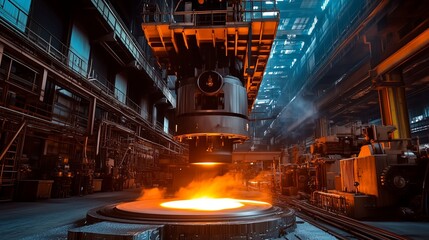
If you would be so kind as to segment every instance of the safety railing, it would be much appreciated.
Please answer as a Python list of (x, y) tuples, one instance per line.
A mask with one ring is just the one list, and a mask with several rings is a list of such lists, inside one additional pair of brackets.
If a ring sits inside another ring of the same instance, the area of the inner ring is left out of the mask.
[(115, 98), (115, 100), (119, 101), (125, 104), (134, 111), (141, 115), (142, 116), (148, 116), (147, 112), (142, 110), (142, 108), (136, 103), (130, 99), (126, 97), (126, 94), (117, 88), (110, 82), (108, 81), (106, 77), (105, 77), (93, 70), (90, 75), (89, 80), (89, 81), (92, 85), (96, 87), (96, 89), (111, 97)]
[[(28, 101), (23, 98), (16, 96), (19, 94), (13, 94), (9, 93), (7, 100), (4, 105), (11, 111), (16, 111), (23, 115), (22, 116), (33, 117), (30, 119), (38, 119), (42, 121), (48, 121), (55, 124), (57, 126), (63, 126), (72, 128), (79, 131), (84, 132), (86, 129), (88, 122), (88, 116), (84, 114), (80, 114), (66, 106), (57, 103), (53, 105), (38, 101)], [(4, 109), (0, 110), (3, 111)]]
[[(149, 5), (143, 9), (142, 17), (144, 23), (158, 23), (183, 24), (191, 26), (214, 25), (224, 25), (228, 23), (250, 22), (253, 21), (267, 19), (279, 19), (280, 15), (274, 0), (272, 4), (266, 4), (270, 1), (262, 1), (258, 0), (256, 1), (243, 1), (238, 5), (233, 5), (225, 7), (227, 9), (196, 10), (178, 10), (170, 12), (160, 12), (158, 7)], [(176, 6), (177, 10), (181, 6)]]
[(38, 94), (40, 90), (38, 84), (36, 83), (38, 74), (40, 74), (37, 71), (29, 67), (25, 64), (20, 62), (5, 54), (3, 54), (2, 63), (0, 67), (0, 81), (5, 81), (22, 89), (29, 92), (34, 94)]
[[(12, 24), (22, 32), (27, 39), (35, 44), (49, 55), (53, 57), (79, 74), (86, 77), (87, 62), (85, 61), (71, 49), (64, 44), (47, 30), (35, 21), (28, 17), (27, 13), (12, 1), (8, 0), (2, 0), (0, 3), (0, 15), (8, 22)], [(16, 19), (16, 22), (11, 21), (10, 19)], [(27, 20), (24, 23), (23, 19)]]
[(107, 4), (105, 0), (90, 0), (109, 25), (134, 58), (138, 63), (146, 72), (149, 76), (154, 82), (157, 87), (162, 91), (164, 95), (175, 108), (176, 104), (176, 101), (174, 97), (171, 93), (166, 84), (162, 79), (162, 77), (160, 73), (156, 71), (146, 58), (135, 39), (131, 34), (128, 29), (124, 27), (126, 25), (116, 16), (118, 16), (111, 7)]
[[(87, 72), (92, 72), (92, 70), (88, 68), (88, 62), (76, 54), (74, 50), (67, 46), (61, 41), (54, 36), (46, 29), (35, 21), (29, 18), (24, 32), (20, 31), (26, 39), (33, 43), (40, 49), (55, 59), (67, 68), (93, 83), (106, 94), (110, 96), (114, 96), (116, 100), (123, 99), (126, 101), (120, 101), (141, 115), (141, 108), (121, 91), (110, 84), (110, 82), (106, 80), (102, 82), (96, 79)], [(19, 12), (19, 16), (24, 15), (28, 17), (26, 13), (12, 2), (9, 0), (0, 0), (0, 10), (2, 13), (15, 12)], [(153, 76), (158, 75), (152, 67), (146, 61), (146, 68), (151, 70), (151, 75), (148, 71), (149, 76), (155, 81), (156, 78), (160, 78), (160, 76), (155, 77)], [(175, 104), (175, 99), (167, 88), (166, 97), (170, 96), (169, 101)], [(2, 8), (6, 6), (15, 9), (6, 11)], [(117, 29), (119, 25), (115, 25)], [(121, 35), (125, 36), (123, 32)]]
[(77, 130), (79, 130), (84, 133), (88, 124), (88, 116), (84, 115), (80, 115), (71, 109), (58, 103), (53, 106), (52, 122), (62, 125), (75, 128)]

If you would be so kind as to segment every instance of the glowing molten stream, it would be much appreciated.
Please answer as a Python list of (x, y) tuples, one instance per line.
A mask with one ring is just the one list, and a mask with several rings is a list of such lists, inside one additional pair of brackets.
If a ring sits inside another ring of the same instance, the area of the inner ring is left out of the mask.
[(184, 200), (180, 200), (161, 203), (160, 205), (165, 208), (182, 209), (192, 210), (209, 211), (216, 211), (228, 209), (233, 209), (242, 207), (246, 204), (244, 203), (261, 204), (263, 205), (268, 203), (258, 201), (227, 198), (211, 198), (203, 197), (205, 198), (200, 198)]

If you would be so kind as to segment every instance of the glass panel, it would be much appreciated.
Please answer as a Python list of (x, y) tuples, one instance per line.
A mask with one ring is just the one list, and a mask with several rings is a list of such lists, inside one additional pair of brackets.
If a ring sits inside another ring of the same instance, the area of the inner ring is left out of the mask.
[(0, 1), (0, 17), (1, 17), (13, 25), (18, 29), (23, 32), (25, 32), (25, 30), (27, 23), (28, 15), (31, 3), (31, 0), (2, 0), (4, 1)]

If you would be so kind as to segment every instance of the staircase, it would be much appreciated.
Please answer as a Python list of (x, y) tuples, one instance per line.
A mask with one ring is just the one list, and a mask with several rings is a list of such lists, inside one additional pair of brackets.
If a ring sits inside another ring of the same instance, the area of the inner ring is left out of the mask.
[(7, 139), (7, 144), (4, 148), (0, 149), (0, 201), (11, 201), (13, 200), (15, 185), (16, 187), (17, 173), (18, 175), (17, 166), (17, 158), (19, 142), (21, 138), (18, 138), (19, 133), (20, 133), (26, 124), (26, 122), (24, 121), (11, 139)]
[(17, 178), (17, 166), (16, 162), (17, 150), (17, 141), (15, 140), (9, 148), (5, 155), (1, 161), (0, 182), (0, 201), (10, 201), (13, 199), (13, 195), (15, 186), (15, 182)]

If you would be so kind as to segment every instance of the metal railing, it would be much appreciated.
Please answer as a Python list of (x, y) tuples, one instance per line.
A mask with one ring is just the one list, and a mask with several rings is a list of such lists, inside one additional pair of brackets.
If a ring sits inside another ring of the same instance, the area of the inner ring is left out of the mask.
[[(145, 23), (159, 23), (182, 24), (191, 26), (212, 25), (224, 25), (227, 23), (251, 22), (251, 21), (267, 19), (279, 19), (280, 15), (276, 7), (275, 1), (271, 4), (266, 4), (267, 1), (259, 0), (254, 1), (242, 1), (240, 5), (226, 7), (226, 9), (200, 10), (189, 10), (166, 12), (160, 12), (158, 7), (149, 7), (143, 10), (142, 16)], [(176, 6), (177, 9), (180, 6)]]
[(117, 15), (109, 5), (103, 0), (90, 0), (99, 12), (104, 18), (116, 35), (127, 48), (132, 55), (138, 63), (146, 72), (149, 76), (154, 82), (157, 87), (162, 91), (164, 95), (175, 108), (176, 104), (176, 101), (174, 97), (171, 93), (166, 84), (162, 79), (161, 74), (154, 69), (154, 68), (145, 57), (142, 50), (135, 39), (131, 34), (128, 29), (124, 27), (125, 25), (117, 16)]
[(0, 81), (5, 81), (24, 90), (34, 94), (38, 94), (40, 90), (37, 82), (37, 78), (39, 74), (36, 70), (32, 69), (24, 64), (11, 57), (4, 53), (3, 56), (2, 63), (0, 67)]
[(30, 101), (22, 100), (24, 99), (16, 96), (19, 94), (13, 94), (12, 96), (10, 92), (4, 105), (6, 107), (12, 111), (16, 111), (28, 118), (30, 115), (32, 120), (37, 119), (41, 121), (48, 121), (55, 124), (56, 126), (60, 126), (72, 128), (75, 132), (77, 130), (84, 133), (88, 124), (88, 116), (84, 114), (79, 114), (79, 112), (69, 108), (69, 107), (56, 103), (53, 105), (38, 101)]
[(112, 83), (108, 81), (106, 77), (105, 77), (93, 70), (89, 78), (89, 82), (99, 90), (105, 94), (114, 98), (114, 99), (123, 103), (121, 100), (125, 98), (125, 104), (134, 111), (142, 116), (147, 116), (149, 115), (147, 111), (143, 110), (139, 105), (128, 98), (127, 98), (125, 93), (124, 93), (113, 85)]
[[(74, 50), (67, 46), (60, 40), (54, 36), (46, 29), (35, 21), (30, 18), (28, 18), (27, 26), (25, 27), (25, 31), (18, 31), (24, 37), (50, 56), (57, 60), (65, 67), (76, 73), (85, 79), (92, 81), (94, 81), (93, 77), (88, 73), (93, 71), (88, 68), (88, 62), (76, 54)], [(97, 80), (96, 86), (105, 90), (104, 93), (110, 96), (115, 96), (116, 100), (119, 100), (119, 97), (124, 98), (125, 96), (125, 102), (120, 102), (126, 105), (140, 114), (141, 112), (139, 105), (134, 102), (121, 91), (113, 86), (106, 86), (101, 82)], [(28, 16), (25, 12), (9, 0), (0, 0), (0, 11), (7, 13), (3, 8), (7, 3), (21, 14)], [(150, 68), (152, 75), (148, 72), (149, 76), (156, 82), (153, 76), (157, 74), (151, 66)], [(169, 101), (175, 104), (175, 99), (165, 85), (168, 92), (168, 94), (173, 101)], [(146, 68), (149, 69), (149, 65), (146, 61)], [(157, 78), (161, 78), (159, 74), (158, 74)], [(2, 16), (0, 13), (0, 21)], [(126, 36), (123, 33), (122, 36)], [(110, 82), (106, 81), (104, 82), (108, 83)]]

